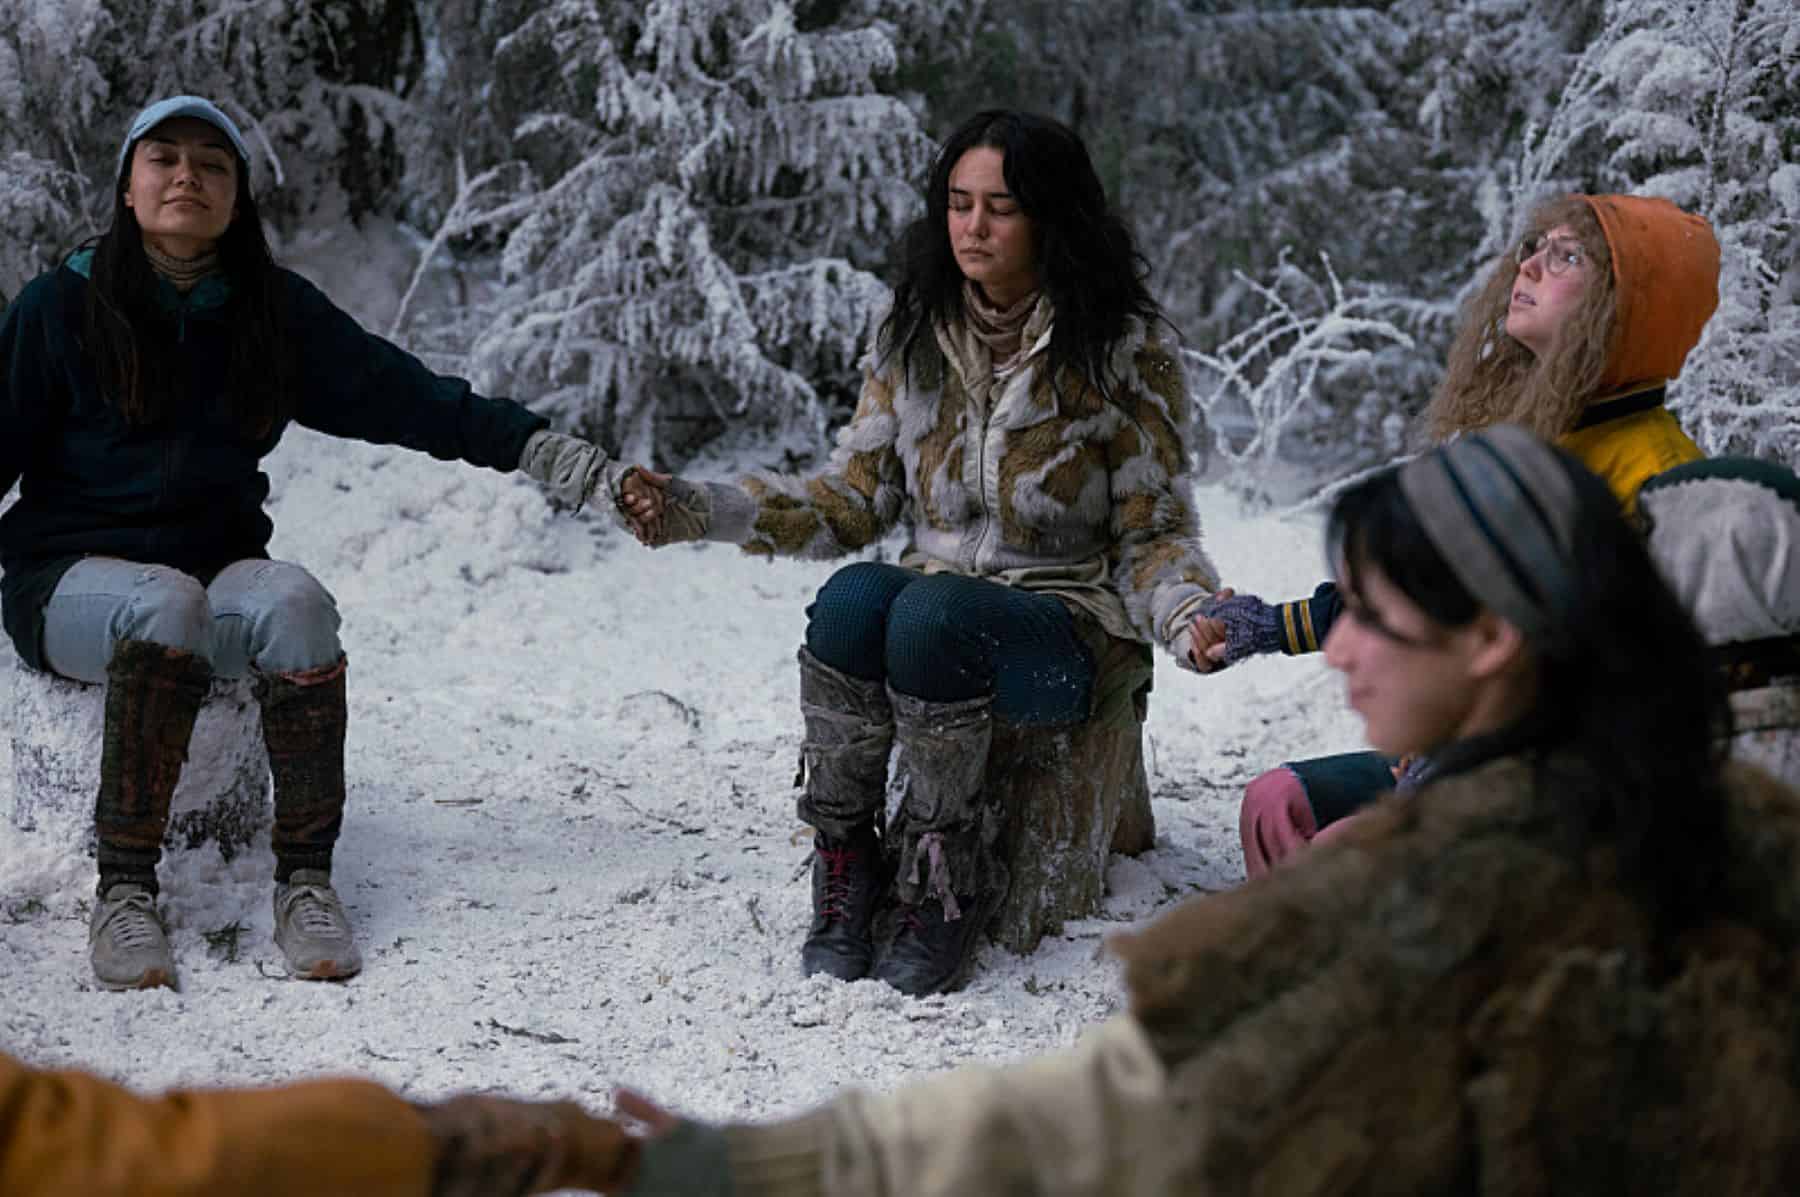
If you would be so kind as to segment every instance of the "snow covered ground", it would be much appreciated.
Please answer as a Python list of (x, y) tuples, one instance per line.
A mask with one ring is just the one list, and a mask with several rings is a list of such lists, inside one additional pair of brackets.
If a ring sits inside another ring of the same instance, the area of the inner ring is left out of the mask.
[[(86, 1067), (141, 1087), (273, 1081), (326, 1072), (363, 1072), (421, 1098), (476, 1087), (603, 1102), (614, 1083), (629, 1082), (694, 1114), (717, 1117), (793, 1112), (849, 1081), (888, 1088), (910, 1074), (1059, 1047), (1121, 1005), (1122, 987), (1102, 944), (1105, 934), (1242, 875), (1235, 825), (1238, 790), (1259, 769), (1287, 757), (1357, 747), (1360, 729), (1321, 660), (1266, 659), (1200, 678), (1160, 661), (1148, 729), (1158, 848), (1138, 860), (1115, 860), (1106, 910), (1021, 959), (989, 946), (971, 986), (956, 995), (914, 1002), (877, 983), (800, 979), (796, 955), (808, 916), (807, 848), (792, 809), (799, 722), (795, 657), (807, 602), (831, 565), (761, 562), (719, 545), (648, 552), (598, 519), (554, 517), (530, 481), (293, 431), (273, 459), (275, 554), (307, 564), (339, 597), (351, 667), (348, 818), (334, 873), (365, 945), (366, 971), (346, 985), (286, 981), (272, 942), (267, 844), (226, 866), (212, 847), (164, 858), (164, 891), (182, 990), (107, 994), (90, 981), (84, 936), (92, 863), (48, 854), (11, 826), (11, 751), (0, 736), (0, 1047), (43, 1065)], [(1227, 492), (1201, 488), (1205, 536), (1229, 583), (1275, 597), (1305, 594), (1321, 574), (1318, 520), (1247, 515)], [(0, 695), (15, 666), (0, 652)]]

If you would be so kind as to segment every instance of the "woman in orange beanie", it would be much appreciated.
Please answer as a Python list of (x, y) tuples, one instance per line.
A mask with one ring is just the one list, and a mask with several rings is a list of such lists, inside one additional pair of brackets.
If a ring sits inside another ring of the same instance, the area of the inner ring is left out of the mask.
[(1663, 406), (1668, 381), (1676, 377), (1718, 303), (1719, 246), (1706, 220), (1660, 198), (1570, 195), (1538, 205), (1515, 251), (1502, 259), (1466, 309), (1461, 330), (1451, 349), (1446, 374), (1425, 415), (1434, 441), (1500, 422), (1520, 424), (1567, 449), (1607, 482), (1628, 511), (1635, 505), (1636, 490), (1650, 476), (1703, 455)]
[[(1663, 199), (1617, 195), (1566, 195), (1543, 202), (1530, 213), (1523, 235), (1466, 305), (1443, 379), (1425, 415), (1430, 434), (1437, 442), (1498, 423), (1520, 424), (1567, 450), (1606, 482), (1627, 513), (1635, 509), (1637, 490), (1653, 475), (1704, 456), (1664, 406), (1667, 385), (1678, 373), (1718, 303), (1719, 245), (1706, 220)], [(1394, 763), (1369, 752), (1288, 762), (1249, 784), (1239, 819), (1247, 872), (1253, 877), (1306, 845), (1316, 833), (1396, 785)], [(1337, 587), (1326, 582), (1308, 598), (1273, 606), (1252, 595), (1224, 595), (1210, 603), (1207, 654), (1220, 665), (1278, 650), (1289, 655), (1317, 651), (1341, 608)]]

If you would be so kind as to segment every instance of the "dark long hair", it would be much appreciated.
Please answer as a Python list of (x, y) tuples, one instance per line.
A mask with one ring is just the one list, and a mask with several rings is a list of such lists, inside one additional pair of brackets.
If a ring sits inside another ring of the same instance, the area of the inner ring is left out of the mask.
[[(95, 242), (86, 303), (86, 346), (96, 366), (102, 393), (132, 425), (155, 425), (168, 413), (179, 377), (166, 361), (174, 331), (156, 301), (158, 279), (143, 248), (141, 227), (124, 197), (136, 143), (128, 150), (114, 190), (115, 208), (110, 228)], [(218, 241), (221, 268), (230, 282), (231, 357), (227, 377), (235, 421), (246, 439), (263, 440), (294, 412), (293, 362), (280, 330), (283, 315), (278, 275), (251, 189), (249, 165), (239, 158), (235, 216)]]
[[(1607, 486), (1560, 449), (1555, 453), (1576, 488), (1577, 510), (1572, 541), (1579, 556), (1574, 592), (1552, 618), (1553, 632), (1531, 642), (1541, 664), (1537, 705), (1526, 726), (1538, 784), (1556, 792), (1555, 808), (1575, 860), (1594, 844), (1612, 843), (1624, 877), (1666, 927), (1703, 912), (1723, 858), (1721, 771), (1731, 727), (1728, 700), (1693, 621), (1664, 582)], [(1328, 544), (1353, 591), (1355, 570), (1374, 567), (1436, 623), (1449, 628), (1465, 626), (1483, 610), (1427, 536), (1402, 493), (1397, 471), (1388, 471), (1343, 493), (1329, 517)]]
[(883, 360), (897, 353), (909, 369), (918, 349), (931, 346), (933, 323), (953, 324), (963, 316), (963, 275), (955, 260), (947, 230), (949, 178), (955, 165), (968, 150), (984, 146), (1002, 151), (1006, 186), (1034, 227), (1040, 280), (1054, 307), (1055, 320), (1047, 353), (1051, 378), (1070, 371), (1110, 398), (1114, 383), (1110, 366), (1110, 348), (1124, 335), (1130, 318), (1167, 322), (1145, 285), (1148, 266), (1129, 231), (1110, 206), (1080, 136), (1051, 118), (1009, 110), (989, 110), (977, 113), (950, 135), (935, 158), (926, 188), (926, 214), (907, 227), (898, 245), (899, 274), (892, 308), (882, 327), (879, 344)]

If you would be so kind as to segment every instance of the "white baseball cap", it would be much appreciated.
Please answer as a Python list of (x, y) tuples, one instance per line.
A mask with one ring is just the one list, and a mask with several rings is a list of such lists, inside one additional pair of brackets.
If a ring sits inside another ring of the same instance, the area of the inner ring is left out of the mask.
[(122, 174), (132, 146), (155, 127), (168, 120), (181, 117), (191, 117), (212, 125), (228, 137), (246, 168), (250, 161), (250, 152), (242, 135), (233, 121), (213, 103), (201, 97), (190, 95), (177, 95), (160, 100), (143, 109), (133, 120), (119, 152), (115, 173)]

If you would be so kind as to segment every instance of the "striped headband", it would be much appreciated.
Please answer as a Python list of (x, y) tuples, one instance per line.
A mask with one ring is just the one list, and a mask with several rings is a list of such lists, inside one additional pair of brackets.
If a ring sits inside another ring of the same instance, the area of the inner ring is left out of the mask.
[(1578, 499), (1573, 482), (1554, 449), (1520, 426), (1499, 425), (1466, 435), (1402, 467), (1398, 479), (1403, 495), (1428, 537), (1472, 596), (1535, 639), (1547, 639), (1576, 593), (1574, 528)]

